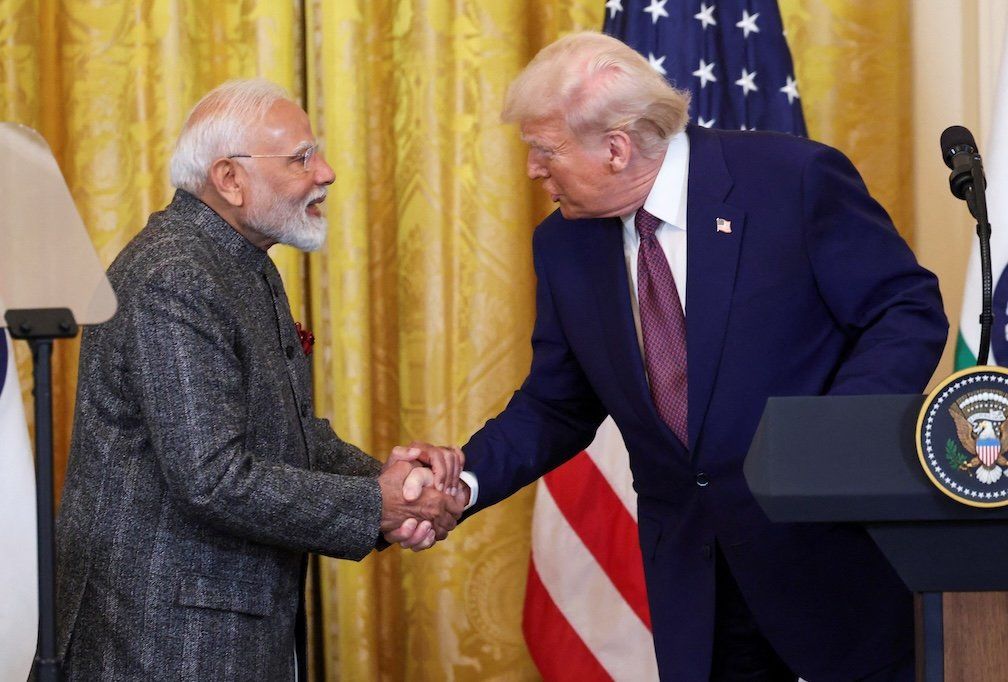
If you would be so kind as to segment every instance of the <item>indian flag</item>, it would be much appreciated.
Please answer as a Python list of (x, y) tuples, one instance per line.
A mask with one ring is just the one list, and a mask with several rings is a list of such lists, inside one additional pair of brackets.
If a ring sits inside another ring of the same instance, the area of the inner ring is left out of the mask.
[[(1008, 265), (1008, 39), (1004, 45), (999, 73), (992, 120), (992, 127), (984, 156), (987, 185), (986, 199), (992, 227), (991, 246), (994, 321), (992, 326), (990, 355), (987, 363), (1008, 366), (1008, 277), (1005, 270)], [(979, 247), (975, 242), (968, 265), (955, 359), (956, 370), (975, 365), (980, 344), (981, 278)]]

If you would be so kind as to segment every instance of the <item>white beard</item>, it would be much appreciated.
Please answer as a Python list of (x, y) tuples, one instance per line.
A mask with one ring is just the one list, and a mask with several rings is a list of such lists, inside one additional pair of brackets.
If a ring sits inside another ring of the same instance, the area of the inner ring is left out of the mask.
[(324, 216), (308, 216), (307, 209), (310, 202), (326, 197), (326, 190), (322, 187), (303, 201), (294, 202), (272, 193), (265, 183), (257, 183), (252, 190), (264, 196), (272, 194), (271, 200), (263, 205), (253, 204), (249, 206), (246, 218), (249, 227), (256, 232), (279, 243), (290, 245), (303, 251), (314, 251), (319, 249), (325, 241), (327, 230), (327, 222)]

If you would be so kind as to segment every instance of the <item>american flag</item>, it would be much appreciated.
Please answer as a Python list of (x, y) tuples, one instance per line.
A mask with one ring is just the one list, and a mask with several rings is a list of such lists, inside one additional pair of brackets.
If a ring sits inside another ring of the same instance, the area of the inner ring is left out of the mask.
[(701, 126), (739, 130), (767, 130), (807, 135), (797, 84), (776, 0), (722, 0), (706, 2), (685, 2), (674, 0), (607, 0), (604, 32), (619, 38), (648, 58), (652, 66), (678, 88), (691, 91), (693, 95), (692, 119)]
[[(523, 628), (529, 650), (545, 680), (658, 680), (637, 531), (636, 501), (625, 446), (614, 423), (607, 419), (586, 451), (545, 477), (539, 485), (533, 519), (532, 546)], [(725, 0), (706, 2), (675, 0), (607, 0), (604, 31), (634, 47), (675, 86), (692, 92), (691, 119), (702, 126), (739, 130), (769, 130), (805, 135), (806, 130), (794, 71), (776, 0)]]

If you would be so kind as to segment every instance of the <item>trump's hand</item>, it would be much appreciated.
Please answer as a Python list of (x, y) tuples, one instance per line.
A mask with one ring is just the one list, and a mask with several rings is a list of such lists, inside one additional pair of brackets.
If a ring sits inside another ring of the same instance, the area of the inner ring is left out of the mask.
[[(417, 499), (422, 492), (423, 488), (432, 485), (433, 477), (431, 470), (424, 467), (415, 467), (407, 476), (404, 483), (403, 496), (408, 502)], [(461, 481), (456, 490), (451, 496), (454, 500), (454, 505), (459, 508), (459, 515), (468, 503), (470, 494), (470, 490), (465, 481)]]
[(446, 492), (450, 495), (456, 494), (460, 484), (459, 475), (463, 470), (465, 461), (464, 453), (457, 447), (437, 446), (415, 440), (407, 446), (397, 446), (393, 448), (385, 466), (401, 461), (413, 461), (422, 463), (429, 467), (433, 475), (432, 485), (436, 490)]

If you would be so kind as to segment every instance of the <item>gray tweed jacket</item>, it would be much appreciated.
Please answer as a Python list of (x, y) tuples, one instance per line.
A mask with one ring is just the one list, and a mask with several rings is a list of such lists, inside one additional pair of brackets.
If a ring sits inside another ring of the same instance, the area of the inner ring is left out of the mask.
[(378, 541), (381, 499), (376, 477), (381, 464), (338, 438), (327, 421), (313, 417), (308, 363), (299, 342), (279, 274), (266, 254), (249, 243), (199, 200), (180, 190), (166, 210), (155, 214), (108, 269), (120, 304), (114, 320), (84, 331), (71, 453), (57, 526), (59, 648), (68, 680), (281, 680), (293, 678), (294, 623), (299, 601), (302, 559), (307, 551), (359, 561)]

